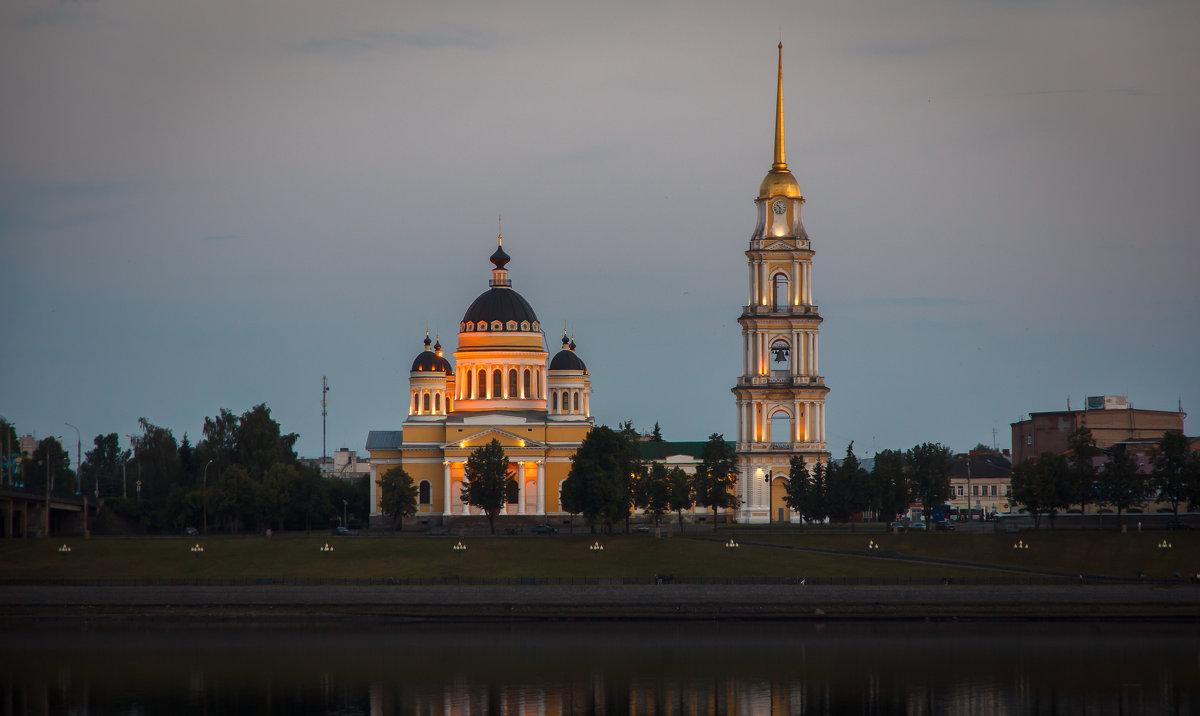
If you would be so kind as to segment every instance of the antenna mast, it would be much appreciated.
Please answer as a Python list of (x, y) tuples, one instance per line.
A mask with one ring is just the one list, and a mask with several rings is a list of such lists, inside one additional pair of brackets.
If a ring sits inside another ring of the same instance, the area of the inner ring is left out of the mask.
[(321, 468), (324, 472), (326, 459), (326, 429), (327, 403), (326, 394), (329, 390), (326, 376), (322, 377), (322, 397), (321, 401), (322, 413), (322, 457)]

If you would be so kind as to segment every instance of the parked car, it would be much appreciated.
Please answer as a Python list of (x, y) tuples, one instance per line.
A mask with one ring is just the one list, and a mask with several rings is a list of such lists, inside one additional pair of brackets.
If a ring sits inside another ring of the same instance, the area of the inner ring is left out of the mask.
[(1188, 524), (1178, 520), (1173, 520), (1166, 523), (1165, 529), (1169, 531), (1190, 531), (1194, 528)]
[(358, 532), (339, 525), (335, 527), (333, 531), (333, 535), (338, 536), (357, 536)]
[(908, 531), (926, 531), (928, 526), (922, 521), (917, 521), (909, 524)]
[(193, 527), (186, 527), (185, 530), (185, 535), (190, 536), (197, 536), (200, 531)]
[(933, 524), (935, 531), (955, 531), (956, 529), (955, 525), (947, 521), (941, 521)]
[(552, 535), (557, 533), (557, 529), (546, 524), (539, 525), (535, 525), (531, 530), (531, 533), (536, 534), (543, 534)]
[(650, 527), (644, 524), (639, 524), (634, 527), (632, 531), (639, 533), (647, 533), (652, 531)]
[(889, 524), (888, 529), (894, 531), (898, 530), (902, 531), (907, 529), (907, 523), (900, 521), (896, 521)]

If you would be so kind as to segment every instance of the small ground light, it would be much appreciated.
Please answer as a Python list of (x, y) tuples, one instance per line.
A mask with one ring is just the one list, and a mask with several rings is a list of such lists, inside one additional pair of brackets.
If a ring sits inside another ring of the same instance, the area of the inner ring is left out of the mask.
[(872, 540), (870, 540), (867, 547), (870, 550), (877, 550), (879, 547), (877, 543), (876, 543)]
[(589, 546), (589, 550), (593, 552), (599, 552), (604, 550), (604, 546), (600, 544), (597, 539), (593, 544)]
[(451, 547), (453, 551), (460, 552), (467, 550), (467, 546), (461, 542), (461, 540)]
[(201, 553), (205, 551), (204, 547), (203, 547), (198, 543), (189, 549), (192, 553)]
[(70, 546), (64, 543), (58, 550), (61, 553), (69, 553), (73, 551)]
[(737, 548), (741, 545), (732, 538), (723, 546), (732, 549)]
[(1013, 545), (1014, 549), (1023, 550), (1029, 549), (1029, 544), (1022, 541), (1024, 540), (1018, 540), (1018, 542)]
[(1160, 549), (1171, 549), (1174, 547), (1171, 543), (1164, 539), (1156, 546)]
[(326, 542), (320, 549), (320, 551), (325, 552), (331, 552), (335, 549)]

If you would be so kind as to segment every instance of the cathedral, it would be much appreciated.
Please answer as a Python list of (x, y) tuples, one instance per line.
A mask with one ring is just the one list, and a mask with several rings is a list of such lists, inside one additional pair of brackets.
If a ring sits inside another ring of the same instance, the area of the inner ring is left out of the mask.
[[(440, 342), (427, 336), (410, 369), (406, 419), (400, 431), (370, 431), (366, 447), (370, 454), (372, 521), (380, 519), (380, 496), (376, 480), (395, 465), (402, 465), (418, 486), (418, 523), (432, 526), (451, 516), (481, 514), (461, 500), (465, 463), (471, 452), (497, 438), (510, 461), (509, 472), (518, 484), (518, 501), (508, 504), (502, 514), (538, 516), (563, 515), (559, 495), (574, 454), (594, 424), (590, 410), (590, 377), (572, 339), (564, 334), (561, 349), (550, 359), (542, 327), (531, 305), (512, 288), (502, 238), (498, 237), (489, 286), (467, 309), (460, 323), (453, 365), (444, 355)], [(813, 301), (811, 281), (814, 250), (800, 217), (805, 200), (785, 158), (782, 70), (782, 48), (779, 44), (773, 162), (754, 199), (758, 219), (745, 254), (748, 261), (748, 299), (738, 320), (742, 337), (742, 367), (734, 389), (736, 405), (737, 522), (752, 523), (798, 520), (783, 503), (792, 458), (799, 456), (809, 467), (829, 459), (825, 435), (825, 397), (828, 392), (818, 368), (818, 331), (822, 320)], [(703, 443), (649, 443), (645, 457), (695, 469)]]
[(423, 350), (414, 358), (409, 374), (408, 416), (401, 431), (370, 431), (366, 447), (371, 456), (371, 519), (380, 518), (380, 495), (376, 481), (393, 466), (402, 465), (418, 487), (418, 522), (432, 525), (449, 516), (483, 514), (461, 500), (466, 460), (474, 450), (497, 439), (510, 460), (509, 473), (518, 484), (518, 500), (507, 505), (501, 514), (543, 516), (562, 512), (558, 495), (571, 467), (571, 458), (594, 423), (590, 413), (590, 378), (584, 361), (575, 353), (575, 342), (564, 334), (561, 349), (550, 360), (542, 327), (531, 305), (512, 286), (507, 266), (510, 261), (500, 237), (490, 260), (493, 267), (489, 287), (470, 304), (460, 322), (453, 364), (444, 356), (442, 346), (425, 335)]

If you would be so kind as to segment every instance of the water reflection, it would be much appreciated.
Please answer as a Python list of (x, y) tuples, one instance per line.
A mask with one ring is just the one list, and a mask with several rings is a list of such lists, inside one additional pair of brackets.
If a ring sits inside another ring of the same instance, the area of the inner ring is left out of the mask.
[(1200, 650), (1196, 625), (1053, 625), (867, 624), (702, 624), (410, 625), (373, 629), (293, 628), (213, 629), (102, 629), (83, 632), (27, 630), (5, 635), (0, 648), (0, 714), (430, 714), (491, 714), (553, 716), (560, 714), (732, 714), (752, 716), (786, 714), (1183, 714), (1200, 712)]

